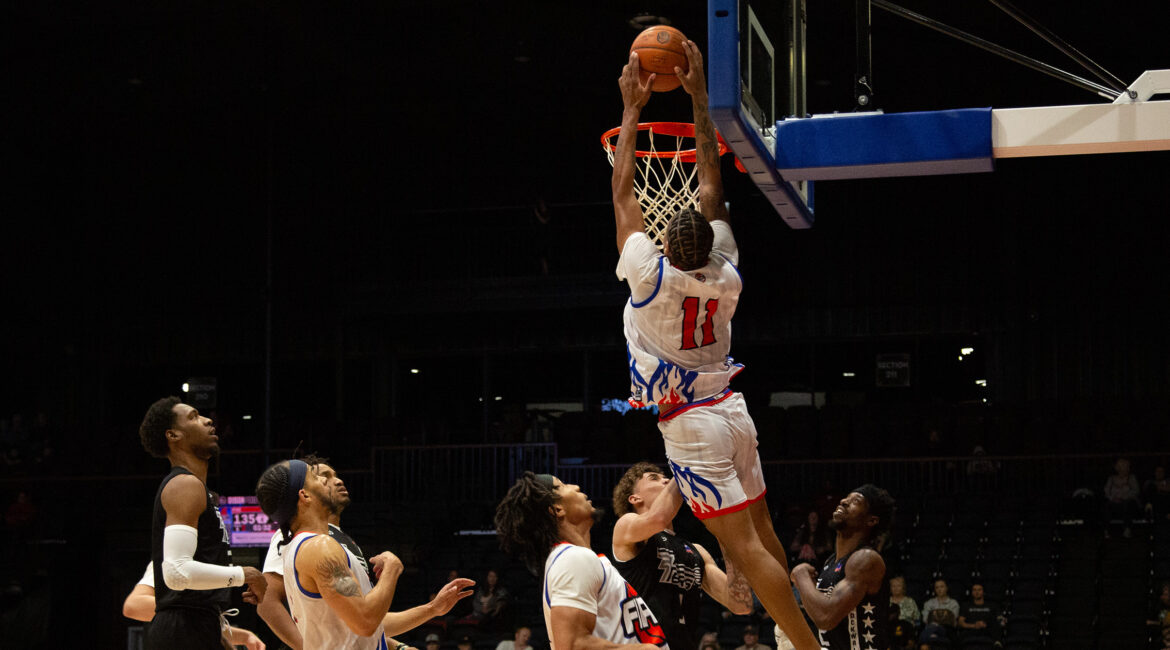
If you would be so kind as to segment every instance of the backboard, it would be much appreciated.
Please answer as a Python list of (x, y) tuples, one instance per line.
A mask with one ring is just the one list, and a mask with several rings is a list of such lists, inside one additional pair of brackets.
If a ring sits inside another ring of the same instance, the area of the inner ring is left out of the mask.
[(775, 124), (785, 117), (806, 115), (805, 52), (805, 0), (708, 0), (708, 81), (710, 110), (716, 126), (756, 185), (790, 227), (807, 228), (814, 222), (812, 181), (788, 182), (777, 171), (774, 154)]

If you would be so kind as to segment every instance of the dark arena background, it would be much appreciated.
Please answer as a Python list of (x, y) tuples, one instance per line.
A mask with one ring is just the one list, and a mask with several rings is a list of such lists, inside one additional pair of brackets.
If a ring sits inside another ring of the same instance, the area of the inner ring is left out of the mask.
[[(527, 624), (537, 650), (548, 650), (536, 578), (500, 552), (490, 523), (495, 505), (523, 469), (553, 473), (603, 503), (629, 463), (664, 459), (654, 413), (626, 410), (628, 378), (620, 315), (628, 289), (615, 278), (614, 223), (601, 133), (621, 121), (618, 77), (640, 13), (665, 17), (706, 48), (705, 3), (632, 0), (589, 2), (111, 2), (12, 2), (2, 8), (5, 184), (0, 214), (0, 638), (4, 647), (135, 647), (139, 625), (122, 617), (121, 604), (149, 561), (151, 501), (167, 465), (142, 451), (136, 428), (152, 400), (177, 393), (214, 417), (224, 451), (211, 468), (210, 487), (223, 496), (250, 496), (262, 468), (299, 448), (330, 457), (354, 498), (343, 525), (369, 554), (392, 549), (405, 563), (393, 609), (424, 603), (452, 570), (480, 581), (494, 568), (510, 594), (503, 615), (489, 626), (438, 620), (402, 637), (418, 648), (432, 631), (448, 649), (465, 633), (486, 650)], [(990, 174), (821, 182), (812, 230), (790, 230), (727, 160), (723, 170), (745, 281), (731, 354), (747, 368), (732, 386), (746, 395), (756, 422), (775, 526), (787, 546), (812, 512), (868, 481), (889, 489), (899, 505), (885, 560), (920, 606), (941, 576), (961, 603), (978, 582), (1007, 619), (996, 641), (1018, 648), (1162, 648), (1170, 570), (1170, 515), (1164, 469), (1170, 457), (1170, 231), (1167, 195), (1170, 152), (1002, 160)], [(1093, 95), (877, 11), (873, 17), (875, 90), (885, 111), (1094, 103)], [(1053, 3), (1019, 0), (1022, 8), (1128, 82), (1145, 69), (1170, 68), (1166, 2)], [(851, 110), (852, 2), (818, 0), (809, 6), (809, 104), (813, 113)], [(1063, 67), (1060, 55), (984, 2), (903, 4)], [(1108, 506), (1102, 491), (1119, 458), (1127, 459), (1144, 493), (1131, 509)], [(744, 625), (773, 623), (725, 614), (715, 605), (698, 622), (727, 650), (741, 645)], [(690, 120), (688, 98), (680, 91), (653, 97), (643, 118)], [(248, 604), (235, 621), (281, 647)], [(684, 511), (678, 528), (717, 550), (699, 522)], [(612, 513), (593, 531), (595, 549), (608, 553)], [(235, 561), (259, 566), (264, 548), (238, 547)]]

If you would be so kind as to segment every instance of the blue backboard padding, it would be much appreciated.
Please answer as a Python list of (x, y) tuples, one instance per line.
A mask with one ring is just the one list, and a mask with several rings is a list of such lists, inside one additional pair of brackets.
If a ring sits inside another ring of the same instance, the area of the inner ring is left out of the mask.
[(777, 122), (775, 164), (780, 169), (816, 168), (879, 165), (941, 161), (986, 159), (989, 170), (992, 163), (991, 122), (991, 107), (937, 111), (882, 114), (844, 115), (830, 117), (789, 120)]
[(778, 171), (771, 151), (749, 121), (742, 105), (739, 51), (739, 0), (708, 0), (708, 51), (707, 55), (709, 107), (712, 119), (721, 135), (731, 148), (763, 195), (791, 228), (811, 228), (813, 221), (813, 190), (811, 182), (806, 192), (808, 203), (804, 202), (789, 182), (785, 181)]

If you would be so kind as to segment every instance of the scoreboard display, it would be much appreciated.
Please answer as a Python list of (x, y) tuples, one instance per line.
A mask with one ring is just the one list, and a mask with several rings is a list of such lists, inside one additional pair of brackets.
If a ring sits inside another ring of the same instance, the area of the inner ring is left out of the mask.
[(219, 510), (223, 521), (229, 532), (231, 547), (268, 547), (273, 534), (279, 529), (278, 525), (263, 512), (255, 496), (219, 496)]

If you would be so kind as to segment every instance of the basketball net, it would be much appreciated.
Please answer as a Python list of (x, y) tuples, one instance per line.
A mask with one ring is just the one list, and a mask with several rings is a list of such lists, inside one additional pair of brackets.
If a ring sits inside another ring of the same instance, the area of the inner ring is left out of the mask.
[[(658, 248), (662, 250), (662, 238), (670, 217), (683, 208), (699, 208), (694, 125), (689, 123), (655, 122), (637, 124), (638, 131), (646, 134), (649, 148), (636, 151), (634, 191), (642, 210), (646, 233)], [(619, 126), (604, 133), (601, 139), (609, 161), (613, 166), (616, 149), (616, 139), (621, 130)], [(718, 135), (719, 156), (730, 150)]]

